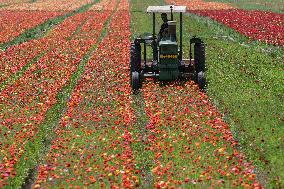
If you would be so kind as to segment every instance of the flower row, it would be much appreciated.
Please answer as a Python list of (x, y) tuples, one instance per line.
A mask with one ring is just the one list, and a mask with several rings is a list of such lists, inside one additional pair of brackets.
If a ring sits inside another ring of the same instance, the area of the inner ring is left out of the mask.
[(39, 0), (35, 2), (34, 3), (26, 2), (16, 4), (12, 4), (8, 6), (2, 7), (2, 9), (9, 10), (29, 10), (56, 11), (68, 11), (75, 10), (81, 7), (86, 4), (89, 4), (93, 2), (92, 0), (79, 0), (81, 1), (73, 0), (64, 0), (59, 3), (55, 0)]
[(276, 13), (260, 11), (254, 11), (235, 9), (230, 10), (196, 10), (192, 12), (202, 16), (205, 16), (222, 23), (229, 27), (234, 29), (240, 33), (250, 38), (251, 39), (265, 42), (269, 44), (281, 45), (282, 47), (284, 44), (284, 14), (280, 14)]
[(65, 12), (61, 12), (39, 11), (11, 11), (3, 10), (1, 11), (0, 12), (0, 21), (1, 19), (0, 28), (1, 28), (0, 33), (0, 44), (3, 43), (7, 42), (13, 39), (21, 34), (26, 30), (34, 27), (40, 24), (49, 19), (62, 15)]
[(50, 50), (51, 50), (60, 44), (65, 43), (72, 35), (80, 25), (83, 21), (83, 20), (88, 18), (88, 14), (77, 14), (63, 21), (62, 23), (55, 27), (47, 35), (42, 38), (32, 40), (18, 45), (12, 46), (6, 50), (0, 53), (0, 73), (1, 71), (0, 79), (0, 83), (6, 81), (12, 75), (16, 73), (29, 63), (30, 63), (38, 56), (43, 53), (43, 54)]
[(190, 10), (215, 10), (226, 9), (230, 9), (235, 8), (229, 4), (225, 3), (205, 1), (203, 0), (167, 0), (165, 1), (167, 4), (182, 5), (187, 6), (187, 9)]

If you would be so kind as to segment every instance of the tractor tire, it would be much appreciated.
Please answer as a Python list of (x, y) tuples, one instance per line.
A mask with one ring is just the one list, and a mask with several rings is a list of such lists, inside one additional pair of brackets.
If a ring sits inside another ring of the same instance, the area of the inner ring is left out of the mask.
[(133, 94), (136, 94), (141, 86), (141, 82), (139, 73), (136, 71), (135, 71), (131, 73), (131, 85)]
[(195, 69), (196, 73), (198, 73), (202, 71), (203, 72), (205, 72), (205, 47), (204, 43), (195, 43), (194, 48), (194, 59)]
[(141, 46), (142, 45), (133, 43), (131, 44), (130, 55), (130, 69), (131, 73), (135, 71), (140, 72), (141, 70)]
[(195, 70), (196, 76), (195, 74), (195, 79), (201, 90), (205, 90), (206, 81), (205, 74), (205, 47), (204, 43), (195, 43), (194, 48), (194, 58)]
[(145, 79), (144, 76), (144, 72), (142, 69), (141, 72), (139, 74), (139, 88), (142, 88), (142, 84)]
[(199, 71), (201, 72), (198, 72), (197, 77), (197, 82), (199, 86), (199, 87), (201, 90), (205, 90), (206, 82), (205, 73), (203, 71)]

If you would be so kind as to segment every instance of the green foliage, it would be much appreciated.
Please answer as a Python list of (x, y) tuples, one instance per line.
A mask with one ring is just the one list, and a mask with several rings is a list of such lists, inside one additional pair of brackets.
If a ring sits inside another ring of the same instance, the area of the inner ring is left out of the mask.
[(0, 9), (1, 8), (9, 5), (6, 4), (2, 4), (4, 5), (0, 5)]
[(145, 13), (148, 6), (154, 6), (165, 5), (165, 2), (161, 0), (149, 0), (145, 1), (137, 0), (131, 0), (131, 12), (141, 12)]

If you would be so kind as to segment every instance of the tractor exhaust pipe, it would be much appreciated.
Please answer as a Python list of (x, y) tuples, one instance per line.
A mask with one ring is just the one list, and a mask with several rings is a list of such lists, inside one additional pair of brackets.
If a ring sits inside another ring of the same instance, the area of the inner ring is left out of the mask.
[(176, 41), (176, 21), (168, 21), (168, 33), (171, 41)]
[(171, 14), (171, 21), (173, 21), (173, 6), (170, 6)]

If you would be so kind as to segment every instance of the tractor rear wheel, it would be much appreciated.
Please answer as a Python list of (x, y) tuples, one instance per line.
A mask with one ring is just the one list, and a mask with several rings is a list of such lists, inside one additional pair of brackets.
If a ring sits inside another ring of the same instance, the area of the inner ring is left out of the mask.
[(196, 80), (201, 90), (205, 89), (206, 82), (205, 73), (205, 47), (204, 43), (195, 43), (194, 48), (194, 58), (195, 70), (196, 76)]
[(130, 68), (131, 72), (137, 71), (138, 72), (142, 71), (141, 70), (141, 46), (142, 45), (133, 43), (131, 44), (130, 55)]
[(132, 72), (131, 73), (131, 85), (133, 94), (136, 94), (139, 89), (141, 86), (140, 74), (136, 71)]
[(205, 47), (204, 43), (195, 43), (194, 48), (194, 53), (195, 69), (198, 74), (201, 71), (205, 72)]

